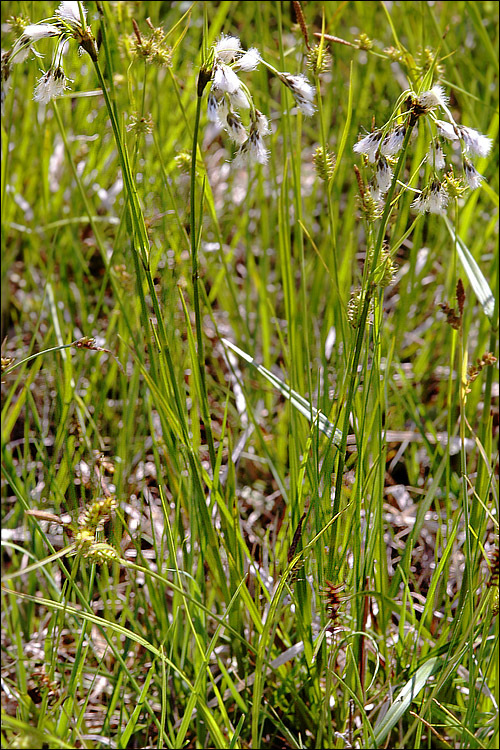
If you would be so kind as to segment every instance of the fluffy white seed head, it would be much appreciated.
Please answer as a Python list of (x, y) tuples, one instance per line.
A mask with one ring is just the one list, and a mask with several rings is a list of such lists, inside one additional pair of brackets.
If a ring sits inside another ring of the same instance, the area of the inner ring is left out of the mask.
[(26, 37), (31, 43), (36, 42), (41, 39), (60, 35), (60, 30), (53, 25), (44, 23), (38, 24), (31, 24), (25, 27), (21, 38)]
[(218, 122), (219, 117), (218, 114), (218, 103), (214, 93), (210, 92), (207, 99), (207, 115), (208, 119), (212, 122)]
[(216, 57), (221, 63), (229, 64), (234, 61), (241, 50), (241, 43), (238, 37), (228, 35), (222, 35), (216, 43), (214, 49)]
[(471, 190), (477, 189), (481, 184), (484, 178), (476, 169), (472, 163), (466, 158), (464, 158), (463, 166), (465, 179)]
[(241, 82), (235, 72), (228, 65), (221, 63), (216, 66), (213, 81), (213, 88), (222, 93), (234, 94), (241, 86)]
[(234, 112), (228, 112), (226, 119), (225, 126), (231, 140), (241, 145), (247, 140), (248, 134), (239, 117)]
[(269, 122), (266, 116), (258, 110), (255, 110), (255, 126), (260, 136), (264, 136), (270, 133), (271, 131), (270, 127)]
[(436, 169), (440, 170), (444, 168), (446, 164), (445, 159), (445, 155), (442, 148), (440, 141), (436, 138), (431, 143), (428, 151), (426, 157), (426, 161)]
[(437, 107), (441, 107), (447, 110), (449, 101), (441, 85), (435, 85), (429, 90), (418, 95), (418, 102), (419, 106), (427, 110), (433, 109)]
[(485, 157), (489, 154), (492, 147), (491, 139), (472, 128), (461, 126), (459, 130), (460, 135), (464, 143), (466, 153), (471, 154), (475, 154), (481, 157)]
[(382, 155), (377, 163), (377, 166), (375, 176), (376, 183), (379, 190), (382, 195), (386, 193), (389, 189), (391, 185), (393, 174), (391, 169), (386, 159)]
[(269, 153), (265, 146), (263, 141), (257, 129), (251, 126), (249, 141), (250, 139), (250, 151), (252, 160), (261, 164), (266, 164), (269, 157)]
[(387, 134), (380, 145), (380, 153), (384, 156), (394, 156), (401, 150), (406, 132), (406, 129), (404, 125), (399, 125)]
[(312, 116), (315, 111), (314, 101), (315, 93), (315, 88), (310, 83), (306, 76), (301, 74), (293, 75), (287, 73), (283, 73), (279, 75), (282, 81), (290, 90), (295, 100), (297, 105), (303, 114), (307, 116)]
[(428, 203), (428, 212), (443, 215), (445, 214), (445, 210), (448, 203), (448, 193), (437, 179), (432, 184), (430, 189)]
[(448, 140), (452, 141), (460, 139), (458, 134), (457, 134), (455, 126), (448, 122), (439, 119), (435, 121), (437, 127), (439, 135), (440, 135)]
[(428, 198), (425, 190), (420, 192), (420, 193), (411, 204), (411, 207), (419, 213), (424, 213), (429, 209), (427, 208), (428, 202)]
[(68, 81), (61, 67), (52, 68), (52, 66), (39, 80), (34, 93), (33, 99), (40, 103), (45, 104), (52, 100), (61, 96), (67, 87)]
[(255, 48), (251, 48), (243, 54), (236, 62), (234, 66), (236, 69), (247, 72), (252, 71), (256, 69), (260, 61), (260, 55), (259, 51)]
[(234, 165), (238, 167), (246, 166), (251, 163), (255, 163), (266, 164), (269, 157), (269, 153), (265, 146), (256, 126), (252, 122), (248, 139), (241, 145), (233, 161)]
[[(75, 29), (81, 29), (82, 23), (81, 25), (80, 7), (78, 1), (68, 0), (64, 0), (59, 6), (55, 12), (55, 16), (59, 18)], [(86, 24), (86, 18), (87, 12), (86, 10), (82, 5), (83, 9), (84, 20)]]
[(442, 185), (439, 180), (435, 180), (429, 185), (428, 185), (412, 203), (410, 206), (420, 213), (431, 213), (443, 215), (446, 213), (446, 207), (448, 203), (448, 193)]
[(59, 29), (53, 25), (44, 23), (42, 24), (29, 24), (23, 31), (22, 35), (18, 38), (13, 46), (9, 59), (11, 63), (20, 63), (25, 61), (31, 51), (38, 57), (41, 57), (30, 45), (44, 38), (59, 36), (61, 33)]
[(250, 109), (250, 102), (248, 98), (247, 94), (244, 88), (240, 85), (240, 86), (234, 93), (230, 93), (229, 96), (231, 103), (233, 109)]
[(374, 163), (376, 159), (377, 152), (381, 143), (381, 131), (374, 131), (363, 138), (354, 145), (353, 150), (356, 153), (365, 154), (368, 158), (369, 162)]

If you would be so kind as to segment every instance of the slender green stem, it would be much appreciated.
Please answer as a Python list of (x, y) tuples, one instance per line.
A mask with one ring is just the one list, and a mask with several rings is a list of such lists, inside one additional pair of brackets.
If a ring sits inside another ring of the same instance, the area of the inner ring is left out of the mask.
[[(149, 265), (149, 242), (143, 214), (140, 205), (125, 145), (122, 138), (116, 112), (110, 97), (98, 60), (92, 60), (100, 83), (110, 119), (126, 189), (131, 217), (135, 233), (135, 239), (139, 246), (139, 251), (134, 242), (132, 245), (134, 261), (137, 275), (141, 273), (141, 265), (145, 275), (155, 315), (161, 349), (166, 361), (177, 410), (177, 416), (185, 434), (186, 428), (182, 401), (176, 379), (174, 366), (170, 351), (166, 329), (154, 282)], [(144, 296), (141, 293), (141, 303), (145, 329), (149, 331), (149, 325)], [(148, 344), (150, 351), (152, 367), (154, 362), (150, 337), (148, 337)]]
[[(333, 261), (333, 274), (336, 292), (340, 297), (339, 268), (339, 264), (337, 244), (337, 233), (335, 223), (333, 202), (331, 188), (332, 179), (328, 180), (326, 192), (328, 207), (328, 213), (331, 231), (330, 232)], [(323, 112), (323, 102), (320, 93), (320, 79), (317, 73), (315, 82), (317, 94), (318, 119), (320, 124), (322, 151), (325, 158), (328, 151), (328, 143), (326, 133), (326, 125)], [(338, 315), (339, 325), (341, 332), (341, 340), (344, 346), (346, 342), (344, 326), (345, 324), (343, 315)]]
[[(407, 128), (401, 153), (396, 166), (390, 188), (387, 194), (386, 201), (373, 253), (373, 260), (364, 291), (364, 301), (357, 331), (353, 353), (350, 362), (350, 374), (346, 397), (343, 428), (338, 457), (334, 499), (332, 513), (334, 517), (339, 513), (347, 444), (347, 437), (349, 428), (351, 411), (357, 387), (358, 375), (358, 369), (373, 290), (373, 279), (377, 265), (392, 207), (392, 201), (396, 188), (398, 179), (403, 167), (414, 124), (412, 121)], [(331, 576), (337, 543), (337, 526), (333, 525), (332, 530), (330, 549), (330, 558), (328, 575)]]
[(98, 61), (94, 61), (95, 68), (101, 87), (110, 119), (125, 184), (130, 203), (130, 209), (133, 217), (135, 230), (138, 232), (138, 238), (140, 242), (140, 254), (143, 262), (146, 266), (148, 259), (148, 239), (143, 215), (138, 202), (137, 192), (130, 169), (129, 163), (125, 153), (119, 125), (111, 99), (100, 67)]
[[(196, 102), (196, 109), (193, 130), (193, 143), (191, 160), (190, 191), (190, 228), (192, 272), (193, 301), (197, 344), (198, 360), (201, 388), (201, 408), (202, 418), (205, 429), (211, 464), (214, 468), (216, 463), (216, 456), (211, 426), (207, 395), (201, 309), (199, 295), (198, 239), (198, 230), (196, 222), (196, 163), (198, 147), (198, 137), (202, 97), (199, 93)], [(200, 227), (202, 218), (200, 213)]]
[(3, 376), (8, 374), (15, 369), (35, 359), (40, 356), (47, 354), (51, 352), (69, 348), (76, 346), (73, 342), (71, 344), (55, 346), (35, 353), (17, 362), (15, 362), (3, 371)]

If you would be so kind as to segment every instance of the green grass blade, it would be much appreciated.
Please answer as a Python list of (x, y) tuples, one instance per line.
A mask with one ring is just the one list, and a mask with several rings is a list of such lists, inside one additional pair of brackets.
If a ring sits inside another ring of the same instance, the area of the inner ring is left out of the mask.
[(432, 675), (440, 665), (442, 661), (439, 657), (433, 657), (423, 664), (412, 677), (404, 686), (395, 698), (391, 706), (383, 718), (374, 726), (375, 738), (375, 748), (380, 747), (384, 742), (389, 734), (409, 708), (412, 703), (426, 686), (429, 680)]
[(333, 436), (333, 444), (338, 447), (341, 441), (342, 435), (341, 431), (335, 428), (333, 424), (317, 409), (299, 394), (274, 375), (268, 370), (255, 362), (254, 358), (226, 339), (222, 339), (223, 343), (229, 348), (250, 364), (264, 377), (304, 416), (311, 421), (317, 423), (319, 429), (331, 440)]
[(457, 236), (453, 227), (447, 217), (444, 217), (444, 221), (451, 236), (456, 245), (458, 256), (470, 283), (484, 312), (492, 320), (495, 308), (495, 298), (482, 272), (474, 258), (462, 239)]

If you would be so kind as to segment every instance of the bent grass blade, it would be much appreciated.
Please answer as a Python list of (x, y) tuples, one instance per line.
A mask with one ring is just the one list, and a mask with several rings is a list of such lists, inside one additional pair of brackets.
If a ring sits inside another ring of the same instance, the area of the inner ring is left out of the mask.
[(226, 339), (222, 338), (222, 343), (251, 365), (264, 377), (304, 416), (312, 422), (316, 422), (319, 428), (333, 443), (338, 449), (341, 444), (342, 434), (324, 415), (302, 396), (268, 370), (255, 362), (254, 358)]

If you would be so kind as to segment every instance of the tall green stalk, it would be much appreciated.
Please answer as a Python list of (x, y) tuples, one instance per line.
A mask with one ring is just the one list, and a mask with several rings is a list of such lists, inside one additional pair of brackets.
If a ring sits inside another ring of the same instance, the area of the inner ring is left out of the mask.
[[(116, 110), (109, 93), (97, 56), (90, 54), (102, 91), (112, 128), (126, 191), (134, 236), (132, 244), (132, 249), (136, 272), (139, 276), (144, 272), (153, 306), (161, 351), (166, 360), (171, 386), (175, 400), (178, 420), (185, 440), (189, 439), (181, 397), (177, 383), (166, 330), (149, 263), (149, 241), (143, 214), (139, 200), (135, 182), (132, 173), (127, 151), (118, 121)], [(149, 331), (149, 322), (144, 305), (144, 296), (141, 292), (141, 300), (145, 330)], [(106, 24), (102, 23), (101, 27), (104, 48), (107, 48)], [(151, 336), (147, 337), (152, 355)], [(152, 366), (155, 359), (151, 356)], [(108, 62), (111, 57), (107, 54)]]
[[(351, 412), (357, 386), (358, 376), (358, 367), (360, 359), (374, 286), (373, 281), (387, 226), (392, 209), (392, 202), (395, 192), (399, 176), (405, 163), (407, 151), (413, 129), (416, 123), (411, 119), (408, 125), (402, 147), (401, 153), (394, 171), (392, 182), (386, 197), (386, 201), (373, 251), (373, 258), (364, 289), (363, 305), (356, 333), (356, 337), (349, 368), (350, 374), (347, 388), (342, 435), (338, 455), (337, 469), (335, 485), (335, 492), (332, 511), (333, 516), (338, 514), (340, 507), (347, 443)], [(334, 524), (331, 535), (328, 571), (328, 577), (332, 576), (336, 554), (338, 530)]]
[[(198, 137), (203, 90), (207, 82), (207, 74), (203, 67), (199, 72), (195, 118), (193, 129), (193, 142), (191, 160), (190, 189), (190, 229), (191, 249), (193, 301), (197, 344), (198, 363), (201, 389), (200, 398), (201, 413), (206, 435), (212, 468), (216, 466), (216, 457), (209, 412), (206, 382), (204, 349), (202, 327), (202, 319), (199, 295), (199, 273), (198, 258), (199, 240), (196, 219), (196, 162), (198, 147)], [(202, 219), (200, 214), (200, 229)], [(203, 201), (202, 193), (201, 206)]]

